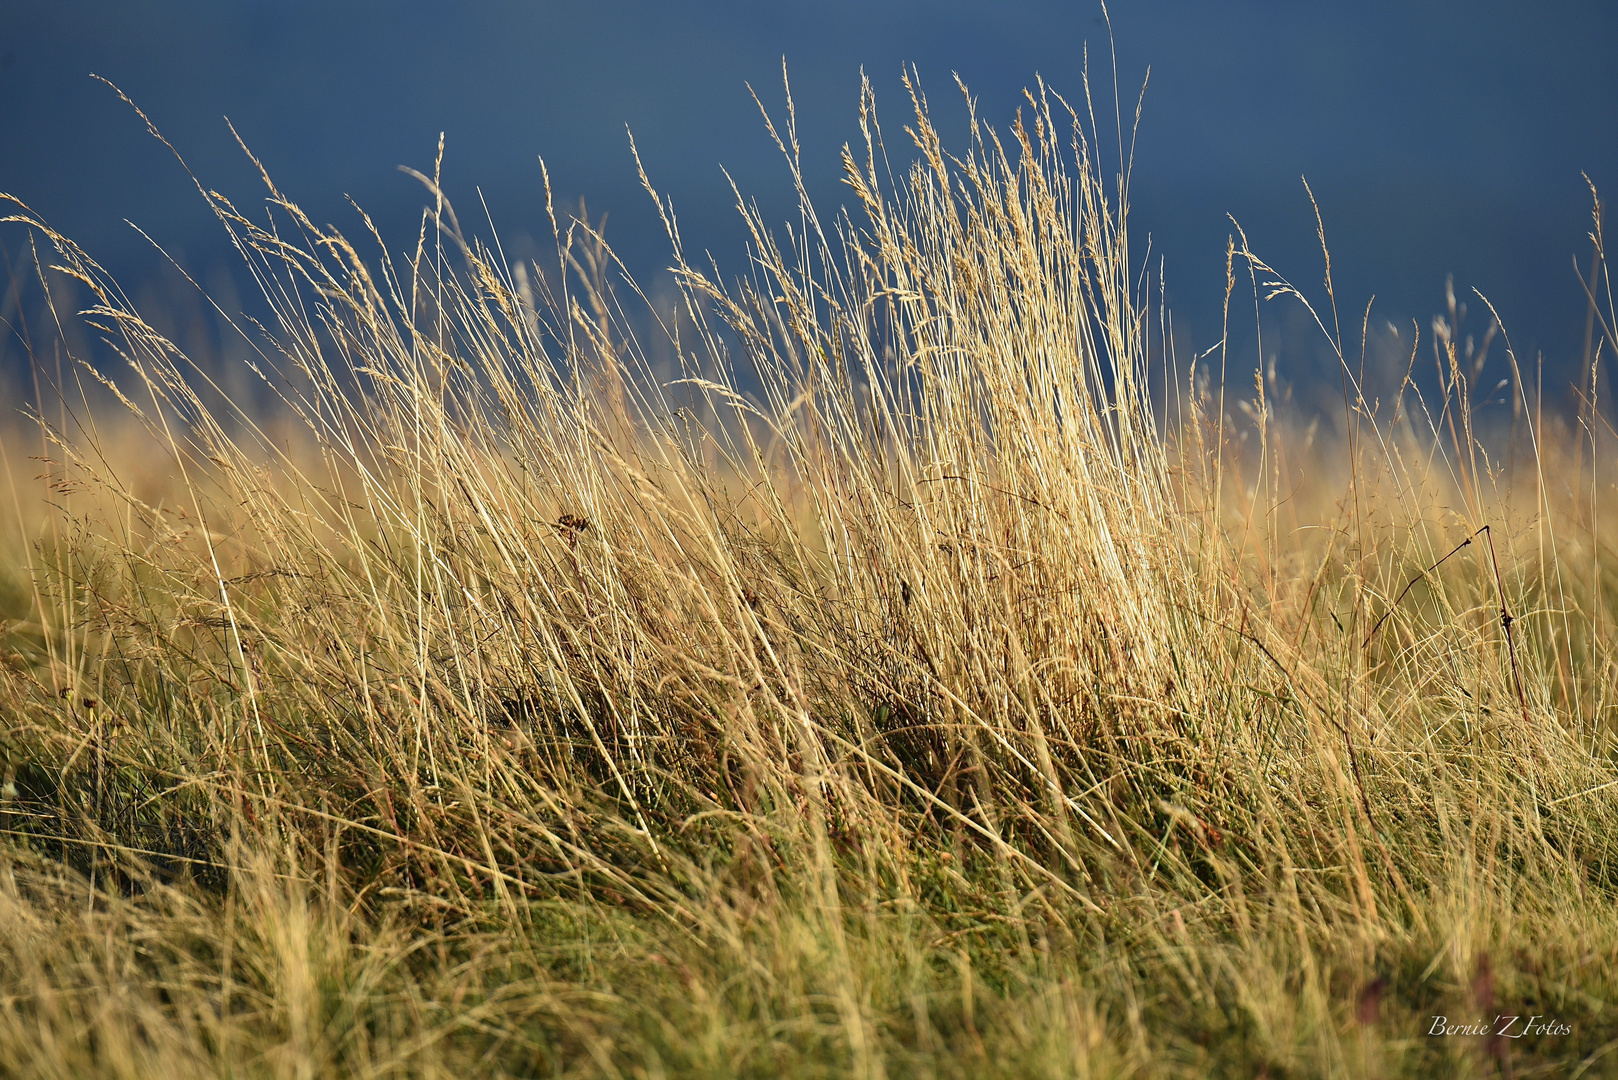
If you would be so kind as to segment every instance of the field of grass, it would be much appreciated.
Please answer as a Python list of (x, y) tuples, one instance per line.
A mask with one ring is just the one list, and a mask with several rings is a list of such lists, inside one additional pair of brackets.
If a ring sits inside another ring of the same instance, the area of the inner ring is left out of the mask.
[[(557, 215), (555, 263), (519, 267), (462, 229), (431, 178), (421, 239), (406, 253), (311, 222), (269, 180), (269, 215), (206, 194), (261, 285), (274, 318), (242, 326), (273, 409), (235, 403), (143, 318), (87, 254), (13, 201), (61, 324), (83, 321), (122, 358), (109, 386), (41, 342), (39, 425), (8, 434), (0, 665), (0, 1073), (23, 1076), (1192, 1077), (1618, 1076), (1618, 469), (1605, 381), (1614, 311), (1600, 258), (1584, 408), (1562, 416), (1502, 338), (1466, 340), (1457, 306), (1374, 388), (1361, 312), (1289, 285), (1236, 241), (1227, 293), (1232, 320), (1272, 293), (1317, 315), (1343, 390), (1334, 414), (1294, 416), (1276, 377), (1225, 351), (1176, 357), (1127, 240), (1127, 181), (1106, 160), (1091, 104), (1035, 88), (1015, 128), (944, 146), (918, 93), (903, 138), (919, 162), (893, 178), (869, 89), (846, 170), (853, 216), (774, 227), (750, 212), (755, 260), (734, 283), (687, 253), (664, 201), (683, 301), (662, 315), (624, 283), (591, 225)], [(1510, 430), (1481, 431), (1471, 405), (1502, 372), (1513, 402)], [(791, 112), (770, 128), (797, 179)]]

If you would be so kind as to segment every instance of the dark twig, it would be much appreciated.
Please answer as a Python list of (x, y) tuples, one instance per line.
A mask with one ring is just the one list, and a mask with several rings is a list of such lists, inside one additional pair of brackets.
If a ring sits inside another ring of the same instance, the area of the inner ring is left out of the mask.
[(1515, 687), (1525, 726), (1530, 720), (1512, 630), (1516, 617), (1511, 614), (1505, 597), (1490, 525), (1486, 523), (1448, 553), (1409, 582), (1372, 628), (1364, 644), (1366, 648), (1370, 646), (1381, 626), (1399, 605), (1412, 587), (1454, 555), (1471, 544), (1478, 535), (1484, 535), (1487, 540), (1499, 604), (1500, 623), (1505, 634)]
[(1529, 713), (1520, 674), (1514, 640), (1511, 628), (1515, 618), (1509, 611), (1504, 594), (1496, 555), (1489, 526), (1485, 524), (1480, 531), (1484, 532), (1488, 538), (1491, 560), (1500, 606), (1500, 620), (1507, 642), (1513, 677), (1525, 727), (1529, 724)]
[(1368, 635), (1363, 647), (1369, 648), (1381, 626), (1394, 611), (1413, 587), (1454, 555), (1471, 544), (1479, 533), (1487, 532), (1489, 527), (1485, 525), (1464, 540), (1448, 553), (1412, 579), (1374, 625)]

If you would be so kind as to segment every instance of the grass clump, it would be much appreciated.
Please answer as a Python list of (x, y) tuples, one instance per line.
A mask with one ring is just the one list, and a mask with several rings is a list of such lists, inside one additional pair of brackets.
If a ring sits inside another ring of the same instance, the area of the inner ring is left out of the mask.
[[(656, 323), (681, 371), (660, 376), (598, 232), (555, 216), (556, 265), (517, 267), (461, 229), (434, 176), (420, 240), (401, 257), (318, 226), (272, 184), (261, 222), (205, 193), (262, 286), (272, 318), (247, 330), (277, 407), (267, 416), (224, 398), (73, 243), (17, 205), (55, 267), (40, 282), (89, 293), (84, 315), (128, 365), (114, 386), (125, 427), (91, 394), (41, 422), (60, 513), (37, 528), (0, 678), (6, 782), (0, 855), (0, 1051), (22, 1073), (46, 1075), (1106, 1076), (1527, 1075), (1617, 1068), (1613, 570), (1601, 532), (1612, 505), (1595, 464), (1566, 467), (1525, 381), (1508, 470), (1472, 424), (1473, 357), (1456, 353), (1457, 313), (1434, 342), (1444, 385), (1433, 409), (1408, 376), (1384, 402), (1369, 394), (1328, 308), (1319, 320), (1344, 373), (1340, 485), (1318, 477), (1328, 457), (1294, 443), (1272, 371), (1238, 409), (1224, 352), (1180, 368), (1164, 351), (1127, 242), (1128, 182), (1101, 167), (1093, 119), (1041, 85), (1007, 134), (973, 121), (964, 155), (949, 154), (909, 80), (917, 164), (892, 182), (870, 87), (862, 95), (863, 144), (843, 158), (856, 212), (823, 223), (802, 189), (793, 123), (772, 128), (802, 197), (800, 219), (778, 235), (751, 208), (752, 276), (729, 285), (691, 262), (665, 200), (682, 305)], [(1516, 1014), (1556, 1021), (1557, 1034), (1434, 1037), (1432, 1025)], [(1231, 280), (1303, 296), (1234, 244)], [(1582, 429), (1600, 461), (1599, 410)], [(172, 482), (136, 482), (132, 461)]]

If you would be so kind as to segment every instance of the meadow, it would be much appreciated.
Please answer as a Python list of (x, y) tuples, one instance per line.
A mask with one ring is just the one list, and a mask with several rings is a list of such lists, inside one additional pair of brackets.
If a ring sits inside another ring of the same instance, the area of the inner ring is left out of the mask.
[[(262, 289), (269, 319), (232, 316), (252, 348), (251, 404), (155, 328), (86, 252), (10, 198), (46, 318), (30, 322), (37, 408), (6, 433), (0, 698), (0, 1072), (22, 1076), (1185, 1077), (1618, 1076), (1618, 503), (1609, 393), (1614, 312), (1595, 205), (1590, 345), (1572, 409), (1515, 352), (1479, 297), (1410, 332), (1394, 367), (1369, 361), (1370, 311), (1339, 309), (1329, 274), (1296, 288), (1234, 235), (1225, 297), (1231, 324), (1269, 303), (1304, 310), (1332, 359), (1333, 410), (1305, 410), (1271, 368), (1224, 347), (1185, 357), (1128, 241), (1128, 163), (1107, 152), (1117, 103), (1032, 88), (1015, 126), (948, 147), (911, 82), (903, 131), (881, 128), (869, 86), (844, 164), (851, 212), (823, 220), (804, 192), (790, 106), (767, 124), (802, 200), (795, 223), (765, 222), (737, 192), (754, 244), (748, 268), (707, 267), (658, 193), (680, 288), (677, 308), (658, 308), (624, 279), (598, 230), (551, 207), (555, 259), (519, 265), (463, 227), (431, 174), (420, 236), (397, 252), (364, 221), (347, 236), (309, 220), (266, 174), (266, 204), (247, 211), (198, 183)], [(1511, 420), (1483, 424), (1474, 407), (1503, 375)], [(62, 345), (74, 325), (118, 359), (102, 368)], [(915, 166), (890, 173), (884, 138), (916, 149)]]

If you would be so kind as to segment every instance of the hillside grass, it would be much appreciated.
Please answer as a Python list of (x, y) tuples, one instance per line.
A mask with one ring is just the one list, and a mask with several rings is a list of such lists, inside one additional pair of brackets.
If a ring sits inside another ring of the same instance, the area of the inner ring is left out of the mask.
[[(1612, 436), (1603, 399), (1565, 420), (1546, 408), (1506, 342), (1469, 344), (1453, 308), (1387, 386), (1369, 387), (1360, 314), (1303, 293), (1234, 241), (1226, 305), (1236, 319), (1248, 295), (1307, 305), (1340, 368), (1341, 408), (1308, 440), (1275, 375), (1222, 350), (1179, 358), (1127, 240), (1127, 162), (1105, 167), (1094, 111), (1038, 86), (1010, 132), (982, 125), (952, 154), (910, 81), (916, 166), (892, 178), (869, 85), (861, 98), (865, 142), (844, 154), (854, 212), (823, 222), (804, 193), (792, 118), (771, 127), (802, 199), (799, 219), (774, 229), (740, 195), (754, 261), (732, 284), (688, 254), (671, 205), (659, 197), (681, 288), (680, 310), (659, 312), (627, 285), (591, 223), (555, 215), (555, 264), (516, 266), (462, 229), (432, 176), (420, 240), (405, 253), (313, 223), (267, 177), (267, 215), (200, 188), (263, 288), (272, 320), (241, 324), (275, 409), (235, 404), (135, 309), (91, 257), (15, 201), (57, 320), (85, 319), (124, 362), (107, 386), (83, 363), (7, 444), (9, 544), (0, 689), (0, 1070), (27, 1076), (1114, 1077), (1618, 1076), (1618, 570)], [(1480, 432), (1472, 407), (1485, 362), (1509, 373), (1510, 431)], [(1613, 308), (1600, 261), (1591, 378), (1612, 346)], [(1513, 1037), (1430, 1032), (1515, 1014)], [(681, 369), (656, 371), (648, 327)]]

